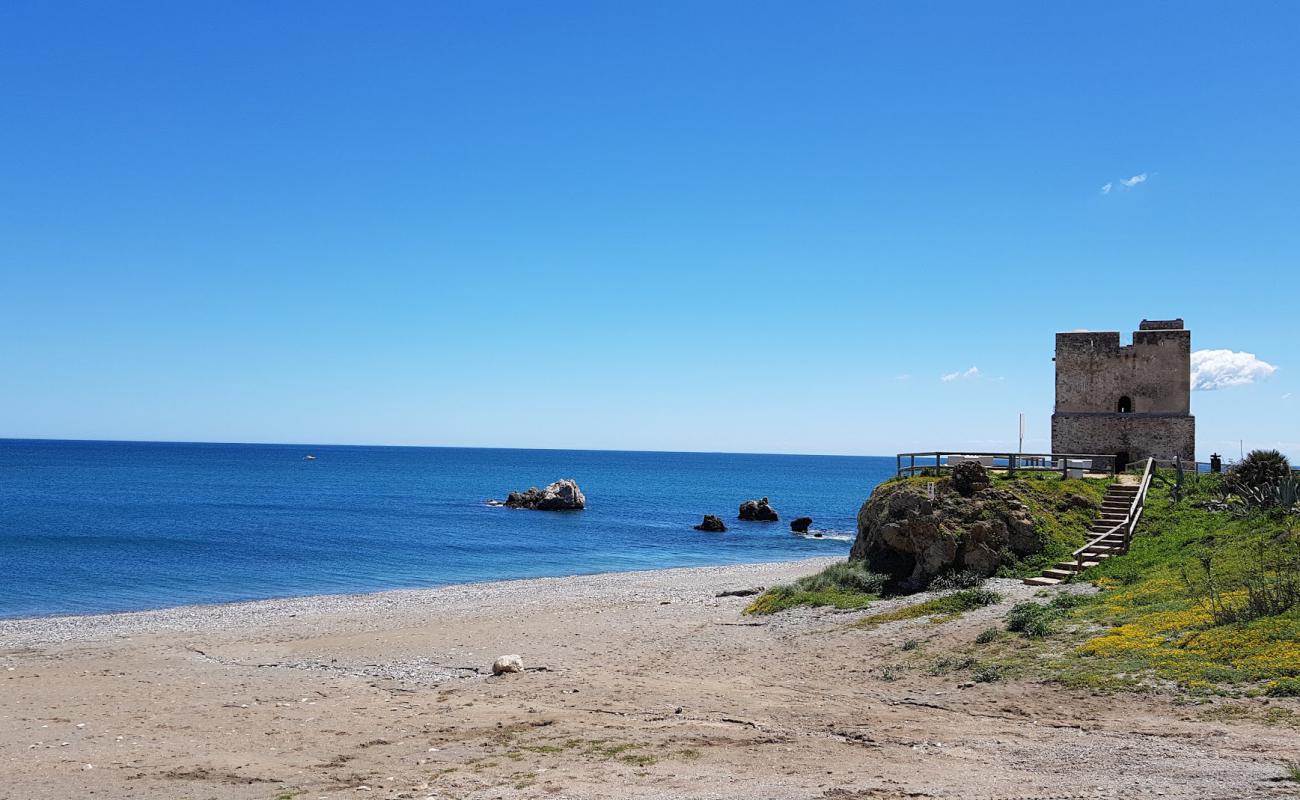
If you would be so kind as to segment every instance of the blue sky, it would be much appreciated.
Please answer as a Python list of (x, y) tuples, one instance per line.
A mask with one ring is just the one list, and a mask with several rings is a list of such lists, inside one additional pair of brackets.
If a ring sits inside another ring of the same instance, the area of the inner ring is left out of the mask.
[(1293, 3), (670, 3), (14, 3), (0, 17), (0, 436), (849, 453), (1014, 446), (1017, 413), (1026, 412), (1030, 450), (1048, 447), (1054, 331), (1080, 328), (1133, 330), (1141, 318), (1185, 317), (1196, 348), (1251, 353), (1275, 370), (1244, 360), (1246, 384), (1194, 393), (1199, 455), (1265, 445), (1300, 455), (1300, 372), (1294, 331), (1300, 239), (1300, 67), (1295, 46), (1300, 6)]

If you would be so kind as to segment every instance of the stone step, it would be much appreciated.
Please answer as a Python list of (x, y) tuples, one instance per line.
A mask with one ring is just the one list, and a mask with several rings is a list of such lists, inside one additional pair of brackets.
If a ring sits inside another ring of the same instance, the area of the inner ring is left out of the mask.
[(1036, 576), (1024, 579), (1024, 584), (1034, 586), (1055, 586), (1063, 582), (1059, 579), (1043, 576)]
[(1072, 561), (1064, 561), (1055, 565), (1055, 570), (1059, 570), (1074, 573), (1093, 567), (1098, 566), (1100, 562), (1090, 558), (1085, 558), (1081, 566), (1078, 562)]

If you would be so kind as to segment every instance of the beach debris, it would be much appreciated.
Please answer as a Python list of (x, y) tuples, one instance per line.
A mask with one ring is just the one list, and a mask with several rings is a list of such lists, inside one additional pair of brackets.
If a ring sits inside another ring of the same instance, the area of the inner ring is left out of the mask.
[(724, 532), (727, 530), (725, 525), (720, 517), (713, 515), (704, 515), (702, 522), (694, 527), (695, 530), (710, 532)]
[(524, 671), (523, 661), (520, 655), (516, 654), (499, 656), (492, 664), (492, 671), (493, 675), (500, 675), (510, 673), (520, 673)]
[(759, 594), (766, 589), (762, 586), (754, 587), (730, 590), (725, 590), (718, 593), (714, 596), (718, 598), (729, 597), (745, 597)]
[(586, 499), (575, 480), (567, 478), (556, 481), (539, 490), (535, 487), (531, 487), (525, 492), (511, 492), (504, 503), (507, 507), (549, 511), (580, 510), (585, 509)]
[(790, 524), (790, 530), (796, 533), (807, 533), (813, 521), (811, 517), (804, 516), (794, 519)]
[(767, 497), (763, 497), (759, 500), (746, 500), (739, 507), (738, 519), (752, 521), (778, 521), (779, 517), (777, 513), (770, 505)]

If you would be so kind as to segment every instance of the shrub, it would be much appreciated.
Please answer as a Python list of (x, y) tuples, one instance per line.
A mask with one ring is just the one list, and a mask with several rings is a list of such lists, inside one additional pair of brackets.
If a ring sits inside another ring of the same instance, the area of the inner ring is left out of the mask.
[(883, 681), (888, 682), (892, 682), (898, 680), (901, 676), (904, 670), (900, 667), (896, 665), (891, 665), (887, 664), (878, 668), (876, 672), (878, 678)]
[(846, 591), (875, 595), (881, 592), (888, 577), (880, 574), (871, 572), (864, 561), (844, 561), (830, 566), (818, 573), (796, 580), (793, 585), (800, 590), (814, 592), (834, 588)]
[(946, 591), (977, 588), (983, 584), (985, 577), (976, 572), (968, 570), (946, 572), (937, 576), (930, 582), (928, 589), (932, 591)]
[(1000, 632), (997, 628), (988, 628), (978, 634), (975, 639), (975, 643), (984, 644), (994, 641), (996, 639)]
[(928, 670), (929, 674), (933, 676), (939, 676), (957, 670), (963, 670), (970, 669), (978, 665), (974, 658), (970, 657), (945, 656), (935, 660), (930, 666)]
[(907, 639), (900, 648), (905, 651), (909, 651), (917, 649), (920, 645), (920, 641), (916, 639)]
[(848, 610), (867, 608), (884, 587), (887, 577), (870, 571), (864, 561), (847, 561), (831, 565), (818, 573), (800, 578), (790, 584), (774, 586), (754, 601), (745, 611), (750, 614), (769, 614), (801, 605), (830, 607)]
[(1216, 563), (1216, 552), (1210, 551), (1203, 553), (1195, 566), (1184, 566), (1182, 576), (1191, 596), (1210, 612), (1215, 623), (1219, 625), (1242, 623), (1283, 614), (1300, 605), (1300, 551), (1284, 542), (1260, 540), (1240, 558), (1221, 569)]
[(983, 664), (975, 668), (972, 674), (972, 679), (976, 682), (994, 682), (999, 681), (1005, 676), (1002, 668), (994, 664)]
[(1027, 636), (1034, 637), (1042, 637), (1051, 633), (1053, 629), (1053, 624), (1061, 614), (1060, 610), (1047, 605), (1026, 601), (1017, 604), (1009, 611), (1006, 617), (1006, 626), (1009, 631), (1020, 632)]
[(1281, 678), (1270, 683), (1266, 686), (1264, 692), (1267, 696), (1274, 697), (1300, 697), (1300, 678)]

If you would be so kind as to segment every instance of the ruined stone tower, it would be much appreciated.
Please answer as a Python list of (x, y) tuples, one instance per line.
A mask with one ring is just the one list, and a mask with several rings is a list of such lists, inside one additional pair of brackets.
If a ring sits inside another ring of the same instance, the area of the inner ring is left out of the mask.
[(1195, 460), (1195, 421), (1190, 412), (1190, 333), (1179, 319), (1168, 321), (1142, 321), (1129, 346), (1120, 346), (1120, 332), (1090, 332), (1058, 333), (1056, 337), (1055, 378), (1056, 397), (1052, 425), (1052, 452), (1110, 455), (1121, 465), (1146, 458)]

